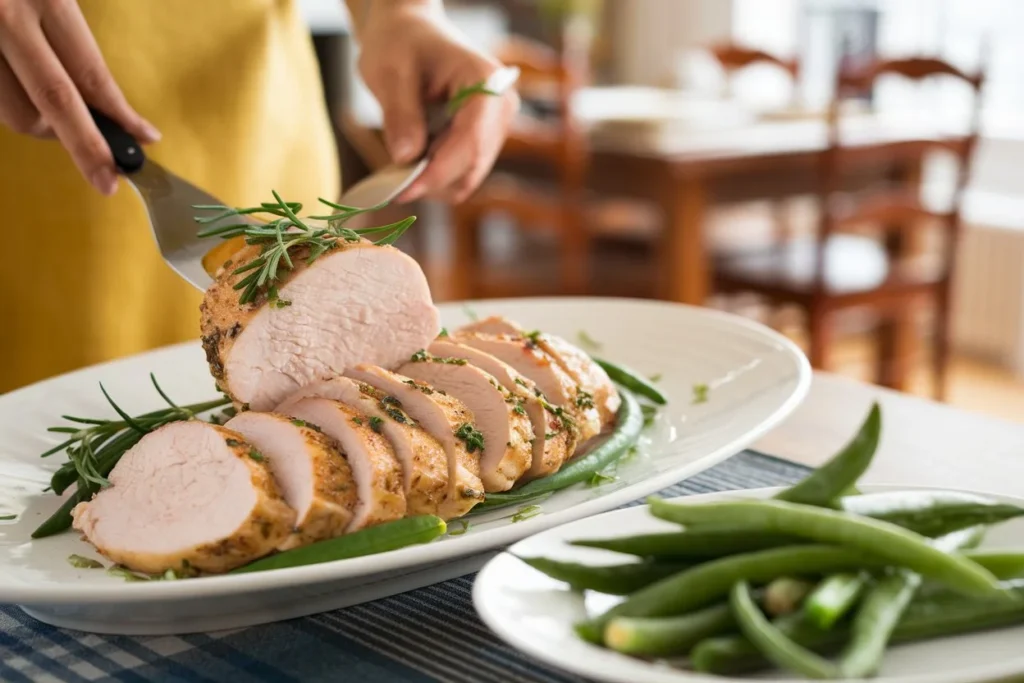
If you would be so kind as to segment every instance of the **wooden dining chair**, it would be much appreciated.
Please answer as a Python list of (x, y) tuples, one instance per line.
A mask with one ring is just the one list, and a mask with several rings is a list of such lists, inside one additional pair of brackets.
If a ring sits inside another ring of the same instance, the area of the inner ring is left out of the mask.
[[(935, 396), (945, 398), (950, 347), (951, 290), (960, 226), (961, 197), (969, 178), (972, 152), (977, 140), (982, 74), (968, 74), (941, 60), (924, 58), (890, 60), (878, 60), (857, 71), (838, 73), (836, 93), (828, 114), (828, 145), (821, 155), (819, 205), (820, 216), (815, 236), (756, 251), (735, 253), (721, 258), (716, 265), (715, 283), (721, 292), (755, 292), (775, 303), (796, 304), (805, 310), (809, 337), (809, 358), (814, 368), (825, 368), (834, 335), (835, 312), (863, 307), (893, 319), (925, 299), (935, 309), (933, 371)], [(852, 145), (841, 142), (840, 110), (845, 94), (871, 88), (881, 76), (889, 74), (919, 82), (930, 77), (954, 78), (971, 86), (974, 104), (967, 132), (890, 146), (883, 142)], [(912, 157), (919, 161), (926, 151), (938, 147), (956, 156), (959, 168), (949, 209), (938, 212), (921, 203), (919, 187), (908, 188), (905, 184), (859, 195), (845, 191), (846, 171), (855, 170), (859, 160), (884, 156), (898, 163)], [(942, 247), (935, 254), (907, 254), (908, 237), (930, 225), (940, 228)], [(884, 348), (876, 381), (890, 386), (902, 384), (906, 370), (905, 358), (891, 357), (898, 352)], [(882, 240), (863, 235), (863, 227), (872, 227)], [(875, 340), (884, 343), (885, 325)]]
[[(783, 57), (766, 51), (728, 41), (711, 44), (707, 50), (725, 74), (722, 96), (731, 97), (734, 77), (745, 70), (756, 65), (768, 65), (776, 67), (787, 74), (792, 86), (791, 100), (795, 101), (801, 68), (800, 59)], [(790, 222), (787, 202), (784, 198), (771, 202), (771, 218), (774, 230), (772, 238), (776, 240), (786, 240), (790, 235)]]
[[(486, 255), (482, 250), (481, 232), (487, 219), (497, 214), (507, 216), (519, 231), (546, 230), (556, 234), (561, 286), (565, 291), (579, 293), (585, 289), (588, 267), (588, 241), (580, 210), (587, 166), (587, 135), (573, 113), (573, 95), (588, 79), (585, 48), (566, 45), (560, 50), (525, 38), (513, 36), (497, 50), (496, 57), (505, 65), (518, 67), (521, 73), (517, 86), (526, 110), (533, 104), (552, 111), (543, 117), (517, 116), (497, 163), (507, 169), (494, 171), (470, 198), (452, 208), (452, 220), (455, 263), (452, 274), (452, 289), (455, 296), (469, 298), (481, 295), (481, 275), (486, 269)], [(534, 175), (507, 170), (509, 164), (531, 166), (548, 179), (538, 180)]]

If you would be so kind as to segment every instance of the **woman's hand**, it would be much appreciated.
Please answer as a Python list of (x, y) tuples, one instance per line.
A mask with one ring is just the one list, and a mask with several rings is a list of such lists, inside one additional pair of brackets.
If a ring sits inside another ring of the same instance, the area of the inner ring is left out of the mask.
[[(423, 153), (427, 140), (425, 102), (446, 102), (461, 88), (479, 84), (501, 66), (496, 60), (466, 45), (445, 16), (439, 0), (375, 0), (364, 4), (350, 0), (361, 48), (360, 70), (368, 87), (382, 107), (385, 140), (392, 157), (397, 163), (408, 163)], [(499, 97), (486, 94), (470, 97), (455, 115), (449, 129), (437, 143), (430, 163), (420, 178), (397, 199), (403, 203), (427, 196), (458, 203), (469, 196), (489, 172), (503, 145), (510, 125), (519, 105), (513, 90)]]
[(114, 163), (109, 147), (99, 132), (87, 108), (91, 105), (107, 114), (142, 142), (154, 142), (160, 138), (159, 132), (130, 106), (114, 80), (75, 0), (0, 0), (0, 123), (19, 133), (41, 137), (56, 137), (68, 151), (85, 178), (102, 193), (109, 195), (116, 191), (117, 183)]

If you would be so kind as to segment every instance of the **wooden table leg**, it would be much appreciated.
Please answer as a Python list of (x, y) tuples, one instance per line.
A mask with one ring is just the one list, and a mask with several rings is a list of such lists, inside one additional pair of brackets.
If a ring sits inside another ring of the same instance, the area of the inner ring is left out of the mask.
[[(876, 381), (883, 386), (905, 392), (909, 385), (909, 371), (919, 347), (913, 305), (907, 304), (886, 310), (878, 335), (878, 364), (876, 372)], [(923, 233), (919, 230), (907, 230), (891, 226), (886, 241), (886, 248), (891, 260), (901, 260), (920, 253), (923, 248)], [(909, 191), (920, 192), (920, 186), (923, 158), (919, 156), (905, 161), (896, 169), (897, 177)]]
[(706, 191), (703, 179), (696, 175), (688, 173), (679, 175), (671, 173), (664, 189), (664, 205), (666, 222), (660, 254), (664, 297), (669, 300), (694, 305), (704, 305), (708, 293), (710, 272), (705, 237)]

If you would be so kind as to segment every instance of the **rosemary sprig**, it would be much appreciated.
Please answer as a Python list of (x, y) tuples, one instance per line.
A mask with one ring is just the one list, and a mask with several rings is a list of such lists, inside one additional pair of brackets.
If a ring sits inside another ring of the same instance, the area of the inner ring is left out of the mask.
[(66, 440), (42, 453), (40, 457), (46, 457), (65, 450), (69, 459), (52, 475), (50, 488), (59, 495), (72, 485), (77, 484), (75, 493), (48, 519), (33, 534), (34, 539), (54, 534), (69, 528), (71, 523), (70, 510), (79, 502), (87, 501), (100, 489), (109, 485), (108, 475), (124, 453), (137, 443), (144, 435), (167, 423), (192, 419), (205, 412), (226, 406), (232, 402), (226, 397), (180, 407), (172, 401), (151, 373), (150, 378), (157, 392), (169, 407), (132, 417), (114, 401), (101, 383), (100, 388), (107, 401), (122, 419), (110, 420), (79, 417), (67, 415), (61, 417), (76, 426), (59, 426), (48, 428), (49, 432), (69, 435)]
[(456, 92), (445, 105), (447, 115), (452, 116), (461, 108), (470, 97), (480, 94), (495, 96), (500, 94), (485, 87), (485, 81), (482, 80), (474, 85), (463, 87), (456, 91)]
[[(293, 255), (302, 249), (306, 265), (311, 264), (318, 258), (343, 243), (357, 243), (367, 235), (382, 234), (374, 243), (378, 245), (393, 245), (415, 221), (414, 215), (387, 225), (357, 229), (348, 228), (344, 225), (355, 216), (382, 209), (386, 202), (366, 209), (342, 205), (320, 198), (320, 202), (335, 211), (328, 214), (300, 218), (301, 203), (284, 201), (276, 191), (272, 191), (275, 202), (262, 202), (259, 207), (238, 208), (216, 205), (197, 205), (192, 208), (207, 211), (217, 211), (214, 215), (194, 218), (198, 224), (207, 226), (197, 233), (200, 238), (217, 237), (224, 239), (243, 237), (248, 245), (260, 245), (260, 252), (254, 259), (237, 267), (231, 274), (244, 276), (233, 288), (241, 291), (240, 304), (248, 304), (265, 294), (271, 304), (278, 308), (286, 307), (289, 303), (276, 296), (280, 270), (294, 270)], [(265, 223), (232, 222), (222, 225), (218, 224), (231, 217), (262, 215), (275, 217)], [(308, 223), (312, 220), (326, 221), (325, 227), (315, 227)]]

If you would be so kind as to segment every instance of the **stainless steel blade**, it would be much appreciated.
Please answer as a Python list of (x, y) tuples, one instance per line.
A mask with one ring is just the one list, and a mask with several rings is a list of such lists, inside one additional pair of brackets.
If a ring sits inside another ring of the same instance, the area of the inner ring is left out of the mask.
[[(214, 282), (203, 267), (202, 259), (216, 244), (216, 240), (196, 237), (200, 228), (193, 218), (198, 214), (192, 205), (220, 205), (224, 203), (167, 170), (151, 159), (147, 159), (141, 170), (124, 177), (138, 194), (145, 205), (154, 237), (166, 262), (182, 277), (199, 289), (204, 291)], [(231, 216), (210, 225), (236, 223), (240, 220), (251, 221), (239, 216)]]

